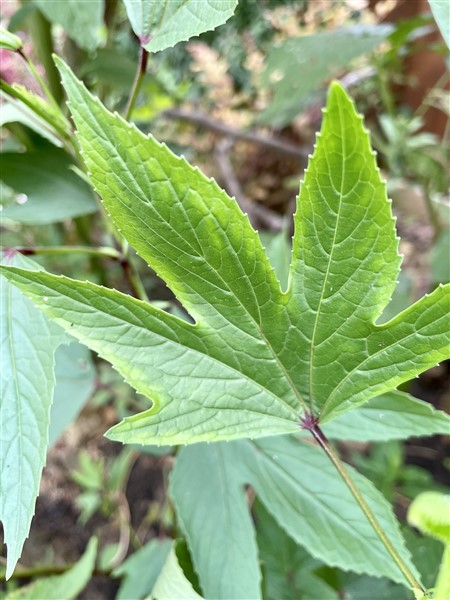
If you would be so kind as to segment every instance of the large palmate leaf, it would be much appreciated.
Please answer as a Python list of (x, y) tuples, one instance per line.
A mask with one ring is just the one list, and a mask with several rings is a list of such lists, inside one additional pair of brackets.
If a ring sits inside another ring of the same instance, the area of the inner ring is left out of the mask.
[(239, 0), (124, 0), (128, 16), (134, 31), (147, 51), (152, 52), (160, 51), (173, 46), (181, 41), (185, 41), (204, 32), (211, 30), (224, 23), (232, 16)]
[(118, 292), (56, 276), (10, 268), (6, 275), (33, 299), (37, 306), (89, 347), (111, 362), (136, 389), (153, 400), (153, 408), (123, 421), (108, 432), (111, 439), (146, 444), (175, 444), (270, 435), (295, 432), (306, 410), (324, 422), (390, 390), (449, 355), (448, 287), (442, 286), (381, 327), (374, 324), (392, 295), (399, 267), (394, 222), (367, 135), (350, 99), (339, 85), (332, 86), (320, 138), (301, 189), (296, 216), (289, 290), (283, 294), (257, 234), (239, 208), (218, 186), (165, 147), (109, 112), (92, 96), (65, 65), (58, 61), (89, 175), (119, 230), (167, 283), (195, 320), (195, 326)]
[[(33, 305), (19, 290), (0, 277), (0, 310), (1, 347), (0, 452), (0, 519), (3, 523), (4, 541), (8, 548), (7, 577), (11, 574), (21, 553), (24, 542), (28, 534), (38, 492), (41, 474), (45, 462), (50, 414), (54, 385), (54, 352), (57, 346), (66, 339), (64, 332), (39, 311)], [(40, 268), (36, 263), (19, 255), (2, 260), (28, 269)]]
[[(239, 585), (249, 591), (249, 576), (255, 570), (254, 531), (247, 526), (248, 510), (243, 486), (250, 484), (265, 507), (291, 538), (312, 556), (331, 566), (375, 576), (385, 576), (396, 582), (408, 585), (403, 575), (390, 557), (340, 476), (323, 452), (318, 448), (287, 436), (254, 441), (244, 440), (227, 443), (194, 445), (181, 449), (171, 478), (171, 488), (180, 522), (185, 532), (205, 598), (229, 600), (233, 598), (259, 598), (261, 593), (254, 589), (258, 584), (258, 577), (252, 579), (253, 592), (239, 595)], [(391, 507), (378, 490), (363, 476), (353, 471), (352, 476), (387, 534), (405, 561), (414, 569)], [(220, 578), (211, 566), (221, 564)], [(211, 572), (215, 573), (215, 580), (211, 579)]]

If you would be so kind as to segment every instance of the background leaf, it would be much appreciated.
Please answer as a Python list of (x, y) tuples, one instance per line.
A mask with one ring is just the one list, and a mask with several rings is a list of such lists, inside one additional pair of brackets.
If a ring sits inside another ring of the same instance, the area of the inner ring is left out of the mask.
[(56, 222), (69, 218), (92, 213), (97, 210), (96, 202), (88, 185), (70, 169), (74, 164), (71, 158), (63, 151), (50, 146), (44, 146), (38, 151), (19, 153), (2, 153), (1, 158), (1, 178), (4, 183), (26, 197), (26, 202), (8, 207), (2, 211), (2, 218), (14, 220), (28, 225), (42, 225)]
[(450, 48), (450, 13), (448, 3), (446, 0), (429, 0), (429, 4), (436, 22), (437, 23), (443, 38), (448, 47)]
[(128, 557), (119, 567), (114, 570), (114, 576), (123, 578), (115, 600), (128, 600), (131, 598), (141, 598), (149, 594), (153, 588), (167, 559), (172, 546), (172, 541), (168, 539), (166, 540), (153, 540), (151, 541)]
[(21, 38), (10, 32), (2, 27), (0, 27), (0, 49), (5, 49), (9, 50), (14, 51), (21, 49), (23, 44)]
[(75, 342), (68, 345), (62, 345), (57, 349), (55, 357), (55, 374), (56, 382), (50, 415), (49, 444), (54, 444), (70, 423), (74, 421), (95, 388), (95, 371), (88, 348)]
[(339, 69), (345, 69), (351, 60), (362, 54), (370, 52), (385, 39), (392, 29), (388, 26), (371, 25), (317, 33), (313, 35), (287, 39), (281, 44), (271, 49), (263, 76), (263, 85), (273, 92), (272, 101), (256, 120), (280, 128), (291, 122), (296, 115), (304, 109), (308, 101), (311, 101), (311, 94), (316, 91), (324, 80), (337, 73)]
[(237, 5), (238, 0), (161, 0), (157, 1), (147, 0), (124, 0), (130, 22), (134, 31), (147, 51), (156, 52), (173, 46), (181, 41), (185, 41), (206, 31), (211, 30), (224, 23), (232, 16)]
[[(48, 429), (54, 384), (54, 352), (58, 345), (66, 339), (61, 329), (49, 320), (16, 288), (0, 277), (0, 290), (1, 312), (0, 316), (1, 338), (1, 365), (2, 391), (0, 413), (1, 494), (0, 503), (0, 519), (3, 523), (4, 539), (8, 551), (6, 577), (10, 576), (21, 553), (24, 542), (28, 534), (38, 492), (42, 469), (44, 465), (48, 438)], [(3, 258), (3, 263), (19, 265), (28, 269), (40, 268), (33, 262), (19, 254), (10, 259)]]
[(61, 575), (38, 579), (31, 584), (25, 587), (19, 588), (7, 596), (7, 600), (14, 600), (18, 599), (31, 600), (75, 600), (86, 586), (91, 578), (95, 565), (97, 550), (97, 538), (91, 538), (84, 554), (68, 571)]
[[(288, 535), (315, 557), (329, 565), (356, 572), (387, 577), (393, 581), (407, 585), (402, 574), (395, 565), (337, 472), (322, 451), (316, 447), (302, 443), (289, 436), (263, 439), (256, 442), (242, 441), (224, 445), (224, 450), (231, 464), (239, 465), (240, 481), (251, 484), (262, 503)], [(416, 573), (390, 505), (370, 482), (349, 467), (355, 483), (405, 562)]]
[(76, 42), (79, 47), (85, 50), (92, 51), (96, 49), (101, 44), (105, 37), (105, 28), (103, 23), (104, 5), (104, 0), (89, 0), (88, 2), (81, 0), (66, 0), (62, 2), (59, 0), (33, 0), (33, 2), (51, 23), (62, 26), (70, 38)]
[(183, 551), (183, 545), (178, 542), (174, 542), (162, 571), (148, 600), (202, 600), (202, 597), (194, 589), (191, 583), (185, 574), (179, 560), (179, 553)]
[(450, 416), (444, 412), (435, 410), (431, 404), (417, 399), (404, 392), (394, 391), (377, 397), (353, 411), (345, 413), (322, 427), (328, 438), (357, 441), (381, 441), (406, 439), (410, 437), (435, 435), (439, 433), (444, 434), (448, 433), (450, 426)]
[(224, 446), (220, 444), (206, 445), (202, 444), (183, 448), (178, 455), (171, 477), (171, 490), (180, 523), (185, 533), (205, 597), (217, 600), (227, 600), (247, 598), (254, 600), (261, 598), (260, 579), (255, 535), (248, 508), (243, 486), (236, 478), (233, 465), (224, 454)]
[(314, 572), (323, 564), (313, 557), (303, 548), (295, 543), (278, 525), (275, 520), (258, 500), (253, 507), (257, 528), (257, 538), (260, 555), (265, 587), (265, 598), (271, 599), (296, 600), (305, 597), (312, 600), (338, 600), (339, 596), (337, 592)]
[(50, 125), (43, 119), (37, 115), (30, 109), (27, 106), (20, 102), (14, 104), (11, 102), (4, 102), (2, 105), (2, 109), (0, 115), (0, 126), (11, 123), (21, 123), (36, 132), (55, 146), (62, 147), (62, 141), (58, 138), (56, 133)]

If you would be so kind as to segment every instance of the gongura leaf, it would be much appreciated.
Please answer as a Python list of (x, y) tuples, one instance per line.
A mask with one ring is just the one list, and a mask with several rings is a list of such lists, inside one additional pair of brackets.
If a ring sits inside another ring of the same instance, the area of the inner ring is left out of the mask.
[(211, 30), (224, 23), (232, 16), (239, 0), (124, 0), (128, 16), (134, 31), (147, 51), (152, 52), (160, 51), (173, 46), (181, 41), (185, 41), (206, 31)]
[(330, 438), (334, 439), (358, 441), (381, 441), (406, 439), (410, 437), (427, 436), (438, 434), (447, 434), (450, 429), (450, 416), (442, 411), (435, 410), (431, 404), (417, 399), (404, 392), (392, 391), (375, 398), (353, 411), (344, 413), (323, 427), (324, 433)]
[[(254, 532), (247, 526), (245, 516), (248, 509), (244, 486), (250, 484), (261, 502), (287, 534), (311, 556), (331, 566), (374, 576), (384, 576), (396, 582), (407, 585), (404, 577), (387, 552), (340, 476), (325, 454), (319, 448), (290, 436), (255, 440), (240, 440), (230, 443), (190, 445), (180, 451), (171, 479), (171, 490), (179, 518), (186, 535), (193, 559), (205, 597), (226, 600), (233, 598), (259, 598), (258, 592), (239, 595), (238, 590), (239, 583), (248, 586), (250, 573), (254, 572), (253, 559)], [(356, 483), (385, 531), (406, 563), (415, 571), (391, 507), (383, 496), (367, 478), (349, 468)], [(221, 577), (211, 566), (220, 562), (221, 566)], [(258, 584), (257, 576), (253, 581), (253, 586)], [(215, 579), (211, 580), (211, 573), (215, 573)]]
[(36, 305), (86, 345), (111, 362), (134, 387), (153, 401), (153, 407), (120, 423), (109, 431), (108, 437), (129, 443), (172, 444), (294, 433), (307, 410), (323, 423), (393, 388), (449, 356), (449, 286), (442, 286), (382, 326), (374, 324), (393, 293), (400, 262), (391, 208), (370, 147), (369, 137), (347, 94), (337, 83), (331, 87), (321, 133), (301, 188), (297, 207), (289, 288), (283, 293), (258, 236), (235, 202), (210, 179), (117, 115), (107, 111), (72, 74), (68, 67), (58, 60), (89, 176), (117, 227), (141, 256), (163, 278), (195, 321), (193, 325), (123, 294), (88, 283), (11, 268), (4, 274), (32, 298)]
[[(257, 600), (261, 598), (261, 580), (254, 528), (247, 505), (244, 488), (236, 473), (236, 467), (229, 459), (226, 444), (200, 444), (187, 447), (180, 451), (171, 475), (171, 494), (174, 500), (179, 521), (185, 533), (192, 557), (205, 597), (217, 600), (229, 600), (247, 598)], [(220, 563), (220, 571), (216, 568)]]
[[(19, 290), (0, 276), (0, 303), (1, 359), (0, 367), (1, 381), (0, 420), (0, 519), (3, 523), (4, 539), (8, 552), (6, 576), (10, 576), (21, 553), (24, 542), (28, 534), (38, 492), (42, 470), (45, 463), (51, 405), (54, 391), (54, 353), (57, 347), (67, 339), (64, 332), (39, 311), (33, 305)], [(3, 263), (14, 264), (27, 269), (40, 268), (36, 263), (20, 255), (1, 259)]]
[(33, 0), (34, 3), (50, 22), (62, 26), (69, 37), (76, 42), (79, 47), (85, 50), (92, 51), (96, 49), (106, 38), (106, 29), (103, 22), (104, 6), (104, 0), (89, 0), (89, 2), (85, 2), (77, 0), (66, 0), (64, 3), (59, 0)]
[(150, 595), (144, 600), (203, 600), (203, 597), (197, 593), (183, 568), (183, 563), (185, 559), (185, 543), (181, 541), (174, 542), (161, 572)]

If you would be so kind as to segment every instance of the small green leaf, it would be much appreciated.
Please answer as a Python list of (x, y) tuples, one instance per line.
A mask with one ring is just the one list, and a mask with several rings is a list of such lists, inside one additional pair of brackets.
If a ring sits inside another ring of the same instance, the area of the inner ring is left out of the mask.
[(198, 594), (194, 589), (190, 581), (186, 576), (180, 563), (177, 550), (181, 547), (179, 542), (175, 542), (172, 547), (169, 553), (165, 564), (150, 595), (147, 600), (202, 600), (203, 597)]
[(185, 41), (206, 31), (211, 30), (224, 23), (232, 16), (239, 0), (124, 0), (130, 22), (134, 31), (147, 51), (152, 52), (160, 51), (173, 46), (181, 41)]
[(19, 193), (20, 203), (9, 206), (2, 211), (2, 219), (8, 219), (31, 225), (44, 225), (57, 222), (66, 219), (95, 212), (97, 208), (95, 199), (88, 185), (70, 169), (74, 164), (69, 155), (62, 150), (50, 146), (46, 146), (35, 152), (17, 153), (2, 153), (1, 158), (1, 179), (9, 186)]
[(244, 488), (237, 479), (234, 466), (227, 458), (222, 444), (206, 445), (202, 444), (184, 448), (179, 452), (171, 477), (171, 494), (174, 500), (179, 520), (185, 533), (205, 597), (217, 600), (228, 600), (246, 598), (254, 600), (261, 598), (260, 576), (254, 531), (246, 501)]
[(450, 12), (449, 5), (447, 0), (429, 0), (430, 7), (437, 24), (441, 32), (443, 38), (448, 47), (450, 48)]
[[(54, 384), (54, 352), (58, 345), (67, 339), (61, 329), (51, 322), (16, 288), (0, 276), (0, 297), (1, 311), (0, 320), (2, 349), (0, 371), (2, 379), (2, 392), (0, 408), (0, 441), (1, 471), (0, 516), (4, 530), (4, 541), (8, 549), (6, 578), (10, 577), (20, 556), (24, 542), (28, 534), (38, 492), (42, 469), (44, 465), (48, 440), (48, 429)], [(35, 263), (19, 255), (10, 258), (1, 261), (31, 269), (41, 268)]]
[(0, 49), (8, 49), (6, 50), (16, 51), (22, 48), (22, 40), (17, 36), (5, 29), (0, 26)]
[(407, 517), (410, 524), (417, 528), (423, 533), (439, 540), (446, 544), (450, 544), (450, 495), (443, 494), (438, 492), (424, 492), (418, 495), (411, 504), (409, 508)]
[(426, 436), (449, 433), (450, 425), (450, 416), (444, 412), (436, 410), (427, 402), (421, 401), (403, 392), (393, 391), (374, 398), (364, 405), (353, 411), (345, 413), (323, 427), (324, 431), (329, 438), (336, 439), (358, 441), (374, 441), (401, 440), (409, 437)]
[(33, 0), (33, 2), (51, 23), (59, 25), (63, 27), (69, 37), (76, 42), (79, 47), (85, 50), (92, 51), (102, 44), (106, 37), (106, 30), (103, 22), (104, 8), (104, 0), (89, 0), (88, 2), (81, 0), (66, 0), (62, 2), (59, 0)]
[(61, 575), (48, 577), (36, 580), (35, 582), (23, 588), (19, 588), (7, 596), (7, 600), (73, 600), (78, 597), (91, 579), (95, 564), (98, 543), (96, 538), (91, 538), (85, 552), (78, 562), (66, 572)]
[(56, 351), (55, 360), (55, 371), (56, 383), (50, 416), (49, 445), (54, 444), (66, 428), (76, 417), (94, 390), (95, 376), (95, 371), (89, 351), (86, 346), (74, 342), (69, 345), (63, 345)]
[(418, 529), (423, 533), (432, 537), (444, 543), (444, 551), (439, 571), (437, 578), (433, 597), (436, 600), (447, 600), (450, 596), (450, 580), (449, 576), (450, 564), (450, 495), (432, 491), (419, 494), (413, 501), (408, 510), (407, 518), (409, 523)]
[(115, 600), (128, 600), (131, 598), (141, 598), (147, 595), (151, 592), (162, 569), (166, 561), (172, 545), (171, 540), (153, 540), (135, 552), (122, 563), (119, 567), (114, 570), (113, 576), (122, 578), (121, 584)]

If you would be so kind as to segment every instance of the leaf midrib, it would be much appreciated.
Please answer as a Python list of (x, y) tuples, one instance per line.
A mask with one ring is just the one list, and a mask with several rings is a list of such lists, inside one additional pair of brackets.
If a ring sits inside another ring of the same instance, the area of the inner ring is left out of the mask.
[[(11, 359), (12, 369), (13, 373), (17, 373), (17, 368), (14, 351), (12, 321), (13, 322), (11, 294), (12, 296), (12, 286), (7, 283), (7, 316), (8, 330), (9, 352)], [(18, 377), (13, 377), (17, 403), (17, 413), (19, 454), (22, 458), (24, 455), (22, 437), (22, 418), (21, 399), (22, 397), (20, 393)], [(21, 468), (22, 462), (19, 460), (18, 471), (18, 479), (19, 499), (21, 495), (23, 479), (23, 469)], [(15, 541), (19, 539), (19, 519), (15, 518), (16, 523), (14, 539)], [(4, 518), (4, 499), (7, 495), (3, 489), (1, 507), (1, 518)], [(1, 443), (3, 444), (3, 435)]]

